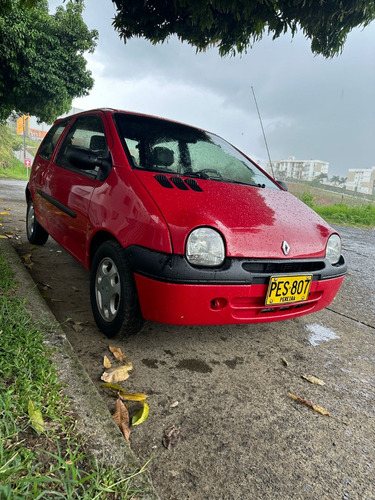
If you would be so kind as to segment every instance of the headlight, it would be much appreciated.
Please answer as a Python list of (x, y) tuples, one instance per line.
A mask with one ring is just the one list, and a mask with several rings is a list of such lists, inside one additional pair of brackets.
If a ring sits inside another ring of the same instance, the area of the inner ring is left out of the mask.
[(223, 263), (225, 256), (224, 242), (222, 236), (214, 229), (207, 227), (202, 227), (196, 229), (191, 232), (187, 240), (186, 251), (186, 257), (189, 263), (193, 265), (206, 266), (217, 266)]
[(341, 241), (340, 237), (336, 234), (332, 234), (328, 240), (326, 250), (326, 257), (331, 264), (335, 264), (339, 261), (341, 254)]

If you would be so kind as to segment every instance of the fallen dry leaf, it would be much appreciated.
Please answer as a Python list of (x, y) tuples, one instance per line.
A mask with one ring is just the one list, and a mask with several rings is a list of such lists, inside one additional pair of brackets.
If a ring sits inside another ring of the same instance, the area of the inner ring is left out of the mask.
[(29, 253), (21, 256), (22, 259), (25, 266), (26, 267), (29, 269), (32, 269), (33, 265), (33, 262), (31, 260), (31, 253)]
[(132, 418), (132, 426), (139, 425), (144, 422), (147, 418), (149, 414), (149, 408), (148, 404), (144, 401), (142, 402), (143, 406), (142, 409), (137, 412)]
[(129, 371), (133, 369), (132, 363), (130, 362), (125, 365), (120, 366), (111, 368), (105, 371), (101, 377), (101, 378), (104, 382), (113, 383), (120, 382), (125, 380), (130, 377), (129, 376), (128, 370)]
[(73, 324), (71, 325), (74, 330), (79, 333), (80, 332), (84, 330), (84, 326), (85, 322), (81, 322), (77, 321), (79, 322), (73, 322)]
[(130, 444), (130, 441), (129, 414), (127, 406), (119, 399), (116, 400), (113, 416), (114, 420), (123, 434), (128, 443)]
[(111, 389), (116, 392), (118, 396), (122, 399), (131, 401), (135, 401), (139, 402), (144, 401), (147, 397), (147, 395), (142, 393), (127, 393), (123, 388), (116, 384), (108, 383), (104, 383), (103, 386)]
[(331, 413), (324, 409), (318, 406), (307, 400), (294, 395), (294, 394), (289, 393), (289, 396), (293, 399), (297, 401), (310, 407), (319, 413), (323, 415), (330, 416), (332, 416)]
[(281, 359), (284, 365), (287, 366), (289, 365), (289, 363), (283, 356)]
[(116, 359), (118, 361), (127, 363), (128, 361), (128, 360), (127, 356), (123, 354), (121, 348), (120, 348), (113, 346), (112, 347), (110, 344), (109, 349), (112, 353)]
[(39, 284), (40, 286), (43, 290), (52, 289), (52, 288), (49, 284), (42, 282), (38, 282), (38, 286)]
[(112, 365), (108, 357), (105, 354), (103, 361), (103, 365), (105, 369), (108, 369), (112, 367)]
[(10, 212), (4, 211), (2, 212), (0, 212), (0, 215), (10, 215)]
[(305, 380), (313, 384), (320, 385), (320, 386), (324, 386), (325, 384), (325, 382), (315, 377), (310, 375), (308, 376), (302, 375), (301, 377)]
[(3, 239), (8, 239), (8, 237), (4, 235), (0, 235), (0, 238)]
[(166, 430), (162, 439), (162, 445), (169, 450), (173, 447), (177, 445), (180, 439), (180, 431), (177, 427), (173, 425), (173, 426), (169, 428)]
[(293, 399), (311, 408), (316, 412), (322, 415), (328, 416), (337, 420), (346, 425), (348, 425), (347, 423), (339, 419), (330, 413), (330, 412), (323, 408), (307, 400), (294, 395), (294, 394), (289, 393), (289, 396)]

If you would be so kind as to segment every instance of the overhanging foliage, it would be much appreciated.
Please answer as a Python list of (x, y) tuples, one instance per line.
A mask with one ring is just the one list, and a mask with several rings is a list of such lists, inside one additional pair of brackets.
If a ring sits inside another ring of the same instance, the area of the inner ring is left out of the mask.
[[(12, 111), (33, 115), (50, 124), (60, 114), (69, 111), (73, 98), (87, 95), (94, 83), (90, 72), (86, 68), (85, 52), (92, 52), (96, 46), (97, 32), (88, 29), (82, 18), (83, 3), (79, 2), (70, 2), (58, 7), (54, 15), (49, 14), (47, 0), (7, 0), (8, 7), (4, 12), (0, 11), (0, 119), (6, 119)], [(32, 9), (24, 5), (32, 2)]]
[(118, 10), (113, 25), (125, 42), (132, 37), (142, 37), (154, 43), (162, 42), (175, 33), (181, 41), (185, 41), (202, 51), (211, 46), (217, 46), (221, 55), (240, 53), (245, 52), (247, 48), (267, 34), (276, 38), (288, 31), (294, 36), (300, 30), (311, 42), (311, 49), (313, 53), (331, 57), (341, 52), (348, 33), (355, 27), (368, 25), (375, 17), (375, 0), (187, 0), (147, 0), (143, 1), (113, 0)]

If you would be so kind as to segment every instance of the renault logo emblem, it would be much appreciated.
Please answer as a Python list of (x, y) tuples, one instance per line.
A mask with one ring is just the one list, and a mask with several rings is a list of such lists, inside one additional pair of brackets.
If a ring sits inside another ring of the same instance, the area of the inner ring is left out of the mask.
[(290, 248), (289, 244), (284, 240), (282, 244), (282, 249), (285, 256), (287, 256), (289, 254)]

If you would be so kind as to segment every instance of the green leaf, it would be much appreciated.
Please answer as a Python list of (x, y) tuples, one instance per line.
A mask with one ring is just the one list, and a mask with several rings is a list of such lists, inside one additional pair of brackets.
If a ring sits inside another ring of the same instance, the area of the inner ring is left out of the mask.
[(115, 391), (116, 392), (120, 393), (121, 398), (124, 399), (131, 401), (137, 401), (141, 402), (145, 400), (147, 397), (147, 395), (142, 393), (127, 393), (123, 388), (116, 384), (108, 383), (103, 383), (102, 386), (109, 388)]
[(132, 424), (133, 426), (138, 425), (144, 422), (147, 418), (149, 414), (149, 407), (147, 403), (143, 401), (143, 405), (142, 409), (137, 412), (137, 414), (132, 417)]
[(40, 410), (35, 409), (35, 406), (33, 402), (29, 401), (28, 406), (28, 413), (30, 418), (31, 424), (35, 431), (39, 434), (43, 432), (44, 432), (45, 428), (44, 422), (42, 414)]

